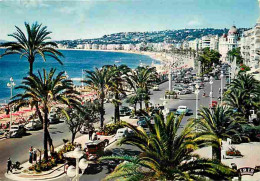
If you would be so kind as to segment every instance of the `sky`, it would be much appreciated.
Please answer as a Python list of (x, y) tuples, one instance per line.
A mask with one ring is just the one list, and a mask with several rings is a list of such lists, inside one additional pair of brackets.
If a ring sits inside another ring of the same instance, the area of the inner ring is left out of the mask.
[(24, 29), (24, 22), (32, 23), (36, 21), (48, 27), (48, 30), (53, 32), (51, 36), (53, 40), (64, 40), (92, 38), (98, 38), (106, 34), (122, 32), (145, 31), (153, 31), (173, 29), (196, 28), (229, 28), (233, 25), (243, 28), (249, 28), (254, 26), (259, 16), (259, 6), (257, 0), (0, 0), (0, 40), (13, 40), (6, 35), (15, 32), (15, 25)]

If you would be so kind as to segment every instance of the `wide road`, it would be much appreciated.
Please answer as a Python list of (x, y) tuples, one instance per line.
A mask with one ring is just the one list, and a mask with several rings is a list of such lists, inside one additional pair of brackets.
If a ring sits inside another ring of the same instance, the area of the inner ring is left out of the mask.
[[(39, 131), (33, 131), (29, 132), (30, 135), (20, 138), (16, 138), (8, 139), (0, 141), (0, 152), (1, 150), (0, 159), (0, 180), (5, 180), (4, 175), (6, 168), (6, 162), (9, 157), (14, 161), (19, 161), (23, 163), (28, 160), (29, 155), (28, 151), (30, 146), (38, 148), (43, 148), (43, 130)], [(58, 146), (64, 143), (63, 142), (62, 139), (70, 139), (71, 135), (65, 123), (61, 123), (50, 126), (50, 130), (51, 136), (53, 140), (54, 146)], [(175, 108), (181, 105), (185, 105), (192, 109), (195, 115), (195, 97), (194, 93), (189, 95), (183, 95), (178, 99), (168, 100), (166, 107), (171, 108)], [(162, 104), (164, 100), (163, 99), (164, 93), (168, 88), (168, 82), (167, 82), (160, 85), (160, 91), (152, 91), (151, 99), (150, 101), (154, 104)], [(80, 180), (101, 180), (108, 172), (105, 168), (98, 173), (94, 174), (85, 174)], [(105, 104), (106, 114), (105, 116), (106, 122), (110, 121), (112, 116), (114, 115), (114, 108), (112, 104)], [(218, 91), (220, 86), (220, 80), (214, 81), (213, 88), (213, 94), (214, 96), (213, 100), (219, 96)], [(199, 95), (199, 106), (209, 106), (209, 99), (207, 96), (206, 98), (202, 97), (202, 90)], [(205, 90), (207, 95), (209, 95), (210, 88), (209, 83), (206, 83)], [(182, 124), (185, 125), (189, 117), (186, 116), (183, 120)], [(66, 178), (61, 178), (60, 180), (66, 180)]]
[[(194, 114), (191, 116), (185, 116), (182, 122), (183, 127), (186, 124), (188, 119), (192, 117), (195, 117), (196, 105), (196, 97), (193, 93), (189, 95), (181, 95), (179, 99), (168, 100), (167, 103), (166, 107), (169, 108), (176, 108), (181, 105), (189, 106), (187, 107), (191, 109), (192, 109)], [(110, 173), (110, 167), (108, 166), (104, 166), (97, 169), (93, 169), (88, 168), (80, 179), (82, 181), (88, 180), (89, 181), (99, 181), (103, 179), (104, 177)], [(160, 85), (160, 91), (152, 91), (151, 99), (150, 101), (154, 104), (162, 104), (164, 100), (163, 97), (165, 92), (168, 88), (168, 82), (167, 82)], [(210, 102), (209, 103), (210, 99), (208, 96), (210, 91), (210, 84), (207, 82), (204, 89), (207, 96), (208, 97), (204, 97), (202, 96), (203, 92), (203, 89), (200, 90), (199, 97), (199, 107), (204, 107), (202, 106), (208, 107)], [(136, 152), (136, 148), (126, 145), (119, 146), (115, 144), (114, 144), (108, 149), (112, 149), (119, 150), (117, 149), (125, 150), (129, 153), (137, 154)], [(214, 82), (212, 86), (213, 94), (213, 100), (217, 100), (219, 96), (220, 80), (216, 80), (212, 81)], [(55, 180), (56, 181), (69, 181), (69, 178), (66, 176), (63, 177)]]

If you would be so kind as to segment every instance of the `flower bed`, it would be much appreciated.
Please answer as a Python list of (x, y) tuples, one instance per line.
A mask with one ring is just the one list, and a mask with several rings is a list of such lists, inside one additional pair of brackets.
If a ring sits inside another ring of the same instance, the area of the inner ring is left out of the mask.
[(65, 162), (65, 158), (64, 160), (63, 154), (67, 152), (72, 151), (75, 149), (75, 146), (70, 143), (66, 143), (68, 144), (64, 145), (62, 149), (61, 149), (57, 152), (52, 153), (51, 156), (48, 161), (47, 161), (43, 159), (42, 161), (32, 165), (27, 170), (23, 171), (26, 172), (30, 174), (39, 173), (43, 171), (48, 171), (55, 167), (59, 164), (64, 164)]
[(236, 147), (230, 147), (232, 148), (228, 148), (230, 149), (226, 151), (226, 155), (229, 156), (243, 156), (240, 151), (235, 148)]

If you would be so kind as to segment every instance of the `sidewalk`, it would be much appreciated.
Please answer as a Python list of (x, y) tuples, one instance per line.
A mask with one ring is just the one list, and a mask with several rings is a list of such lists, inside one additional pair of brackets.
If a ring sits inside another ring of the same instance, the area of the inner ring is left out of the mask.
[[(52, 169), (48, 171), (43, 172), (38, 174), (29, 174), (22, 172), (25, 170), (31, 165), (28, 160), (28, 162), (23, 163), (20, 167), (23, 169), (19, 170), (13, 170), (13, 173), (5, 173), (5, 177), (12, 180), (27, 181), (32, 181), (39, 180), (37, 181), (46, 180), (52, 180), (60, 178), (65, 176), (64, 169), (64, 164), (60, 164)], [(89, 141), (89, 136), (87, 135), (83, 135), (75, 139), (75, 142), (81, 144), (84, 148), (85, 143)], [(122, 117), (121, 120), (124, 121), (134, 124), (135, 124), (137, 120), (135, 119), (129, 119), (129, 117)], [(112, 140), (110, 140), (110, 144), (104, 149), (108, 149), (116, 143), (116, 139), (115, 141), (112, 137)], [(62, 145), (59, 146), (55, 148), (55, 152), (56, 151), (62, 148), (64, 146)]]
[[(236, 164), (238, 169), (240, 168), (247, 167), (255, 168), (255, 166), (260, 166), (260, 143), (258, 142), (252, 142), (248, 143), (236, 144), (231, 144), (229, 147), (233, 146), (238, 150), (240, 151), (243, 156), (244, 157), (229, 157), (225, 159), (222, 159), (222, 163), (228, 166), (231, 166), (231, 163), (235, 163)], [(211, 147), (207, 147), (198, 150), (194, 152), (197, 153), (202, 157), (207, 158), (212, 158), (212, 152)], [(243, 176), (242, 177), (242, 181), (259, 181), (260, 179), (260, 172), (256, 173), (252, 176), (247, 175)]]
[[(52, 169), (48, 171), (37, 174), (29, 174), (22, 172), (25, 170), (31, 165), (29, 162), (24, 162), (26, 163), (21, 164), (21, 170), (13, 170), (13, 173), (9, 173), (11, 172), (5, 174), (5, 177), (12, 180), (22, 180), (26, 181), (37, 180), (51, 180), (56, 179), (60, 177), (64, 176), (64, 164), (60, 164)], [(84, 135), (75, 139), (75, 142), (84, 145), (88, 140), (89, 142), (88, 135)], [(55, 148), (55, 152), (56, 151), (62, 148), (64, 146), (62, 145), (60, 146)]]

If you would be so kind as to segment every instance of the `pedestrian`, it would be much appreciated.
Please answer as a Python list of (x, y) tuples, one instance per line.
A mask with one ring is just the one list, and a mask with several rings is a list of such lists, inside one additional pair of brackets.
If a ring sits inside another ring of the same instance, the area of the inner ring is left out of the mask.
[(12, 173), (12, 160), (11, 162), (10, 158), (8, 158), (7, 165), (7, 175), (9, 171)]
[(221, 92), (221, 88), (219, 88), (219, 95)]
[(32, 165), (33, 159), (33, 147), (31, 146), (29, 150), (29, 163), (31, 163)]
[(37, 161), (37, 151), (35, 147), (33, 150), (33, 161), (36, 165)]
[(89, 140), (92, 140), (92, 136), (94, 131), (92, 126), (89, 131)]

